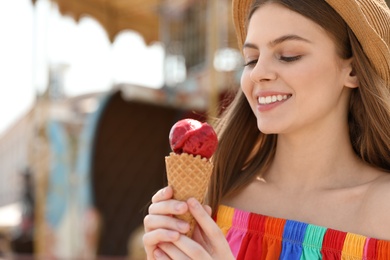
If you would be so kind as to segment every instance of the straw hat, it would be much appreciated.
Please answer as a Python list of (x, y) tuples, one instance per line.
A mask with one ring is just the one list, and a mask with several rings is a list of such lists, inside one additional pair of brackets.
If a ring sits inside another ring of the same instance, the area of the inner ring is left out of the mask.
[[(361, 44), (366, 54), (377, 72), (385, 81), (388, 86), (390, 86), (390, 10), (385, 1), (386, 0), (325, 0), (346, 22), (352, 30)], [(241, 49), (246, 37), (246, 22), (249, 9), (253, 0), (233, 0), (232, 4), (233, 12), (233, 19), (237, 35), (239, 48)]]

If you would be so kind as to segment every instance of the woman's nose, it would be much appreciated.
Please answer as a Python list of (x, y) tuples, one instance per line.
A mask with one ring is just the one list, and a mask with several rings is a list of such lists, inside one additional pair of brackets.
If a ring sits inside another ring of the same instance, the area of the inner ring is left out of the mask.
[(259, 58), (257, 61), (250, 74), (251, 80), (256, 83), (257, 82), (261, 82), (268, 81), (276, 79), (277, 75), (277, 74), (274, 67), (272, 63), (273, 62), (268, 59), (264, 58)]

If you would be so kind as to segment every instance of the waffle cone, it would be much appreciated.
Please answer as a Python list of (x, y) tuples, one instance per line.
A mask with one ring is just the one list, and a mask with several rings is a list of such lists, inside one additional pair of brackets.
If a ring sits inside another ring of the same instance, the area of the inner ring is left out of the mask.
[[(199, 156), (195, 156), (185, 153), (180, 154), (170, 153), (170, 156), (165, 157), (168, 185), (172, 187), (174, 200), (186, 201), (192, 197), (196, 198), (201, 203), (203, 204), (213, 167), (213, 164), (208, 160)], [(196, 222), (192, 215), (188, 211), (186, 214), (178, 215), (177, 218), (187, 221), (190, 225), (190, 230), (186, 235), (190, 237), (192, 236)]]

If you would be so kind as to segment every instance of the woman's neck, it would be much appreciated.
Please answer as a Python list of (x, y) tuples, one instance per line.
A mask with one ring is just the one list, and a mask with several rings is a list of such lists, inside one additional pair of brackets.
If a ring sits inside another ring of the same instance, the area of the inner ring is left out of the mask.
[(298, 135), (279, 135), (278, 138), (276, 151), (274, 160), (270, 167), (264, 175), (264, 179), (268, 182), (273, 182), (278, 185), (294, 188), (304, 189), (323, 188), (335, 188), (339, 185), (343, 187), (351, 185), (362, 180), (356, 178), (357, 169), (363, 165), (354, 152), (349, 139), (348, 131), (343, 131), (335, 129), (331, 132), (327, 130)]

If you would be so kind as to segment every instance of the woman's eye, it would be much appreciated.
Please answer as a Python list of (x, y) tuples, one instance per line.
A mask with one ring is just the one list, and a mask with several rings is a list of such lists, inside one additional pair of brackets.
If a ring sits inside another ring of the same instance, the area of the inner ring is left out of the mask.
[(299, 60), (302, 56), (300, 55), (296, 55), (298, 56), (280, 56), (279, 60), (280, 59), (282, 61), (287, 62), (291, 62)]
[(249, 66), (253, 66), (257, 64), (258, 60), (257, 59), (255, 60), (251, 60), (245, 63), (244, 66), (244, 67)]

